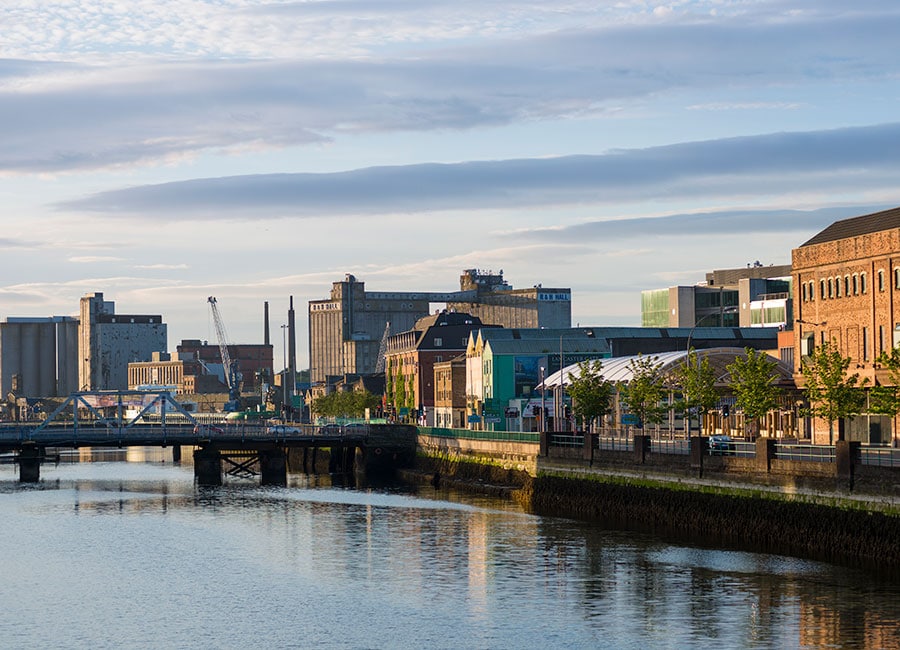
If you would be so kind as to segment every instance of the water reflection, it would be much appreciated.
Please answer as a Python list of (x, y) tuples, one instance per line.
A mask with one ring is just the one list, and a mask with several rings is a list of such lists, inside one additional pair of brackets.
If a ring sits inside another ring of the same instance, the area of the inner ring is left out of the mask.
[[(11, 467), (0, 467), (0, 518), (7, 528), (0, 540), (0, 556), (17, 560), (6, 564), (0, 599), (10, 606), (0, 621), (0, 634), (20, 647), (118, 647), (113, 639), (127, 639), (135, 647), (229, 647), (236, 642), (226, 630), (253, 629), (253, 639), (240, 642), (251, 647), (366, 647), (505, 648), (509, 647), (728, 648), (900, 648), (899, 586), (858, 571), (787, 557), (676, 545), (651, 535), (606, 530), (595, 524), (530, 515), (509, 502), (409, 486), (373, 487), (336, 477), (291, 475), (287, 488), (261, 487), (250, 481), (235, 481), (218, 488), (195, 487), (191, 468), (153, 457), (115, 451), (50, 468), (37, 488), (18, 485)], [(48, 627), (43, 613), (49, 601), (64, 612), (62, 624)], [(147, 621), (191, 620), (190, 626), (157, 625), (149, 635)]]

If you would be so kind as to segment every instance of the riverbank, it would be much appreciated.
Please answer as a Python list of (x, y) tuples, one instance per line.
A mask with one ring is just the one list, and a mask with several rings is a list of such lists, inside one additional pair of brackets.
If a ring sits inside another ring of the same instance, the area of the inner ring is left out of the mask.
[(534, 514), (594, 521), (608, 528), (648, 532), (695, 544), (795, 556), (869, 569), (900, 579), (900, 516), (892, 500), (880, 501), (848, 494), (795, 491), (791, 494), (774, 488), (686, 478), (682, 479), (599, 469), (590, 470), (572, 465), (543, 463), (536, 477), (485, 459), (461, 458), (452, 454), (418, 455), (414, 469), (403, 471), (402, 479), (513, 499)]

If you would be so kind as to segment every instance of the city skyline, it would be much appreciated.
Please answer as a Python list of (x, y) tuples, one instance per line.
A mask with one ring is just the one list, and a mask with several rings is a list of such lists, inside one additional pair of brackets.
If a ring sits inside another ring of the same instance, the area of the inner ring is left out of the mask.
[(216, 340), (206, 297), (216, 295), (233, 344), (262, 342), (263, 303), (268, 300), (276, 366), (291, 295), (297, 312), (298, 366), (306, 366), (306, 304), (327, 297), (332, 283), (353, 272), (371, 291), (453, 291), (464, 268), (500, 269), (515, 288), (538, 284), (572, 288), (572, 325), (640, 325), (640, 290), (698, 282), (712, 269), (790, 263), (791, 250), (836, 220), (897, 206), (898, 76), (894, 42), (900, 11), (892, 2), (709, 1), (587, 3), (366, 2), (163, 1), (120, 5), (86, 0), (0, 8), (5, 31), (0, 43), (0, 194), (3, 198), (4, 281), (0, 287), (0, 317), (73, 315), (82, 296), (99, 290), (126, 313), (161, 313), (169, 326), (169, 349), (184, 339)]

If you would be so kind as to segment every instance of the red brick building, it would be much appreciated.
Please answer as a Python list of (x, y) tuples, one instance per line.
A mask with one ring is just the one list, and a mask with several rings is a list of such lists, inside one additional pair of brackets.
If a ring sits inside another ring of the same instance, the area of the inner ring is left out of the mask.
[[(887, 380), (886, 373), (878, 371), (875, 361), (879, 354), (900, 344), (900, 207), (889, 210), (838, 221), (792, 251), (794, 306), (794, 369), (798, 384), (802, 383), (800, 372), (801, 359), (811, 353), (815, 346), (832, 340), (843, 356), (851, 358), (850, 371), (868, 379), (870, 385)], [(848, 439), (875, 443), (892, 441), (897, 427), (887, 418), (865, 415), (848, 422)]]

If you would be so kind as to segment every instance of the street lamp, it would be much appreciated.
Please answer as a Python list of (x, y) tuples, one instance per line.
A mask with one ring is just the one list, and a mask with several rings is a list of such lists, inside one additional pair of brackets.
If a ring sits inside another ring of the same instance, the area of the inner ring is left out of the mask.
[(544, 376), (545, 368), (541, 365), (539, 374), (541, 389), (541, 410), (540, 415), (541, 429), (541, 433), (545, 433), (546, 429), (545, 416), (546, 412), (545, 407), (545, 392), (546, 388), (544, 385)]

